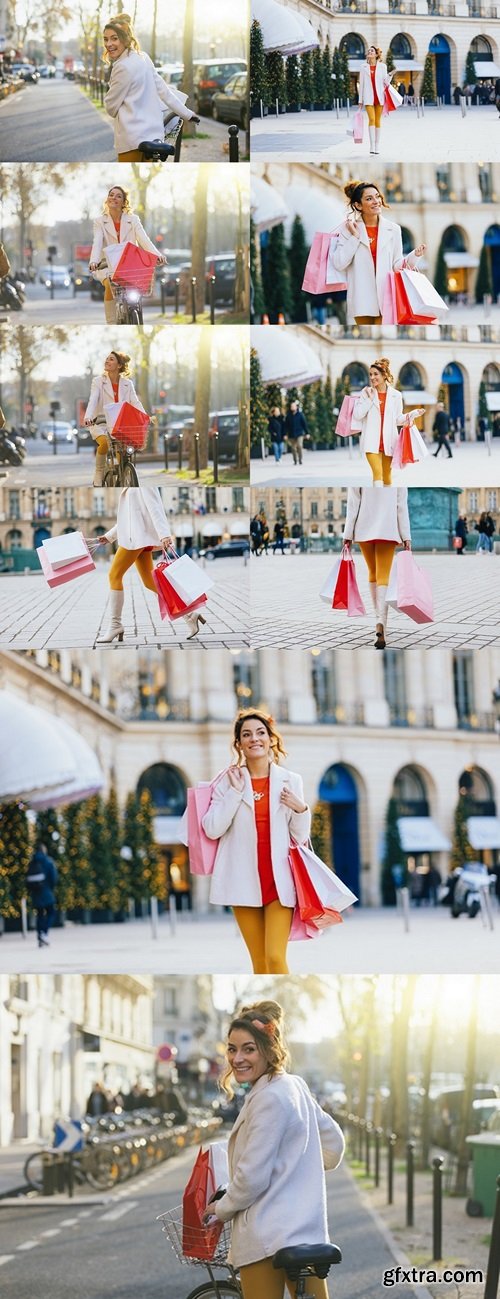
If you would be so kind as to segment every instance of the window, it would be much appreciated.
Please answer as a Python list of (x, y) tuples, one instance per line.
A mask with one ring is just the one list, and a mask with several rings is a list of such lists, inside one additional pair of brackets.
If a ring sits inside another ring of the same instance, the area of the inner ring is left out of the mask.
[(104, 517), (107, 513), (107, 496), (106, 491), (102, 490), (94, 490), (93, 507), (93, 512), (96, 517)]
[(408, 766), (400, 770), (394, 782), (393, 795), (397, 803), (399, 816), (430, 816), (429, 807), (424, 782), (417, 768)]
[(311, 501), (311, 519), (318, 519), (318, 501)]
[(483, 36), (478, 36), (471, 42), (470, 51), (474, 57), (474, 61), (492, 61), (492, 48), (488, 39)]
[(11, 529), (6, 535), (7, 549), (11, 551), (22, 549), (22, 532), (18, 529)]
[(418, 365), (412, 362), (407, 362), (401, 369), (399, 376), (399, 383), (402, 390), (423, 390), (424, 386), (420, 369)]
[(259, 683), (259, 670), (257, 657), (255, 651), (242, 651), (233, 663), (233, 684), (238, 707), (245, 708), (257, 703), (260, 694)]
[(446, 199), (449, 195), (452, 185), (452, 181), (451, 168), (450, 164), (441, 164), (436, 170), (436, 182), (441, 199)]
[(497, 489), (490, 489), (487, 493), (487, 509), (490, 511), (497, 511)]
[(184, 780), (180, 772), (172, 765), (161, 762), (153, 765), (142, 774), (137, 784), (137, 793), (139, 797), (145, 791), (149, 792), (154, 810), (168, 816), (182, 816), (186, 806), (186, 788)]
[(412, 60), (414, 56), (409, 38), (404, 33), (399, 33), (390, 41), (390, 48), (394, 58), (397, 59)]
[(349, 380), (351, 392), (359, 391), (365, 386), (369, 384), (369, 373), (366, 366), (357, 362), (353, 362), (344, 369), (342, 376), (343, 381)]
[(384, 688), (385, 697), (389, 706), (390, 719), (391, 725), (408, 725), (407, 710), (406, 683), (405, 670), (405, 651), (388, 649), (383, 656)]
[(178, 513), (190, 513), (191, 509), (190, 498), (190, 491), (189, 487), (179, 487), (178, 506)]
[(479, 491), (473, 490), (468, 493), (468, 507), (469, 511), (474, 513), (479, 510)]
[(338, 699), (334, 656), (331, 651), (325, 651), (313, 657), (311, 673), (313, 694), (316, 704), (318, 720), (324, 722), (336, 719)]
[(174, 985), (169, 985), (164, 989), (163, 1008), (164, 1014), (178, 1014), (178, 1004), (177, 987)]
[(453, 673), (454, 697), (459, 726), (469, 722), (474, 710), (474, 690), (473, 667), (473, 656), (471, 651), (458, 651), (453, 656)]
[(18, 520), (21, 518), (20, 499), (20, 490), (9, 490), (9, 502), (8, 517), (12, 520)]
[(478, 177), (481, 194), (483, 201), (491, 201), (493, 196), (493, 184), (491, 163), (483, 164), (478, 165)]
[(74, 490), (66, 488), (63, 495), (63, 506), (66, 518), (75, 518), (75, 505)]
[(442, 237), (441, 246), (444, 251), (453, 252), (466, 252), (466, 245), (464, 233), (458, 226), (452, 225), (445, 230)]
[(244, 501), (244, 491), (243, 487), (232, 487), (232, 508), (233, 512), (243, 512), (245, 508)]
[(340, 51), (347, 52), (348, 58), (360, 59), (364, 60), (366, 56), (365, 44), (361, 36), (356, 33), (349, 33), (344, 36), (340, 42)]
[(212, 513), (217, 511), (216, 489), (214, 485), (206, 488), (205, 499), (206, 508), (208, 513)]

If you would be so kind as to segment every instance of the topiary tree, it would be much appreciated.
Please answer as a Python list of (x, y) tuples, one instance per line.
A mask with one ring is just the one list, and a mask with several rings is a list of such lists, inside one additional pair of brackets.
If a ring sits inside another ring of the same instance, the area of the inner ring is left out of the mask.
[(388, 74), (395, 70), (395, 62), (391, 46), (388, 47), (386, 58), (386, 63)]
[(300, 56), (300, 66), (302, 90), (302, 105), (309, 108), (314, 99), (314, 84), (312, 66), (312, 51), (309, 50)]
[(0, 915), (10, 919), (19, 918), (21, 907), (21, 900), (26, 894), (26, 877), (32, 852), (26, 806), (21, 800), (0, 805)]
[(294, 220), (292, 227), (289, 254), (289, 263), (291, 298), (291, 320), (296, 323), (307, 321), (306, 299), (302, 289), (302, 285), (309, 249), (305, 234), (304, 228), (301, 218), (297, 215)]
[(311, 822), (311, 838), (314, 850), (324, 863), (333, 870), (331, 824), (331, 812), (329, 804), (319, 800), (313, 807)]
[(467, 795), (461, 794), (455, 807), (453, 832), (449, 866), (450, 873), (456, 868), (462, 866), (465, 862), (473, 860), (475, 855), (468, 838), (467, 821), (473, 809), (473, 803)]
[(473, 86), (476, 84), (477, 78), (475, 66), (475, 58), (473, 52), (469, 49), (466, 57), (465, 70), (465, 85)]
[(435, 61), (434, 56), (428, 53), (425, 60), (422, 84), (420, 93), (422, 98), (427, 102), (435, 102), (437, 97), (435, 74)]
[(265, 303), (260, 268), (259, 245), (259, 236), (252, 218), (250, 218), (250, 272), (252, 291), (252, 320), (258, 320), (259, 321), (265, 310)]
[(481, 380), (478, 397), (478, 419), (484, 418), (489, 424), (490, 414), (486, 395), (487, 391), (485, 381)]
[[(317, 420), (317, 410), (316, 405), (317, 391), (319, 384), (319, 380), (305, 386), (301, 389), (300, 398), (302, 408), (309, 430), (312, 441), (314, 442), (318, 439)], [(290, 392), (287, 399), (292, 400)]]
[(121, 854), (122, 835), (121, 816), (116, 787), (112, 783), (108, 797), (105, 811), (107, 826), (111, 868), (114, 880), (115, 896), (112, 909), (121, 910), (126, 907), (128, 895), (127, 882), (127, 874)]
[(323, 381), (318, 380), (315, 400), (316, 420), (316, 434), (317, 442), (324, 445), (329, 443), (331, 434), (331, 422), (325, 397), (325, 391)]
[(142, 882), (141, 875), (142, 868), (140, 855), (141, 837), (138, 825), (138, 812), (139, 808), (137, 795), (132, 790), (127, 796), (124, 813), (122, 850), (124, 855), (122, 859), (126, 864), (126, 873), (128, 889), (128, 896), (135, 902), (140, 902), (142, 898), (141, 887)]
[(262, 381), (260, 361), (257, 351), (251, 347), (250, 358), (250, 411), (251, 445), (257, 449), (260, 455), (261, 445), (261, 440), (268, 441), (268, 399), (265, 387)]
[(323, 68), (322, 55), (318, 46), (313, 51), (313, 99), (315, 104), (324, 107), (326, 100), (326, 91)]
[(482, 304), (485, 295), (493, 295), (493, 284), (490, 249), (487, 245), (483, 244), (481, 251), (475, 286), (475, 299), (478, 304)]
[(328, 429), (327, 440), (330, 447), (333, 443), (333, 434), (335, 418), (333, 413), (335, 405), (335, 401), (332, 386), (332, 382), (329, 370), (323, 386), (323, 394), (325, 417)]
[(266, 62), (262, 32), (259, 22), (255, 20), (251, 23), (250, 42), (250, 104), (252, 109), (259, 109), (261, 100), (265, 107), (269, 101), (269, 90), (267, 80)]
[(322, 63), (325, 97), (325, 106), (331, 107), (333, 99), (332, 66), (332, 60), (330, 46), (328, 38), (321, 55)]
[(437, 291), (440, 295), (445, 296), (448, 294), (448, 273), (445, 258), (445, 251), (443, 241), (441, 241), (436, 261), (436, 266), (434, 280), (434, 284)]
[(120, 903), (115, 874), (115, 861), (107, 818), (107, 809), (101, 794), (96, 794), (85, 802), (85, 823), (88, 846), (88, 865), (89, 873), (94, 882), (94, 906), (96, 910), (115, 911)]
[(398, 866), (403, 868), (404, 873), (403, 882), (406, 878), (407, 863), (405, 854), (402, 845), (398, 825), (399, 814), (397, 801), (391, 797), (387, 807), (385, 827), (385, 839), (381, 878), (381, 889), (383, 906), (396, 906), (396, 889), (393, 872), (393, 868)]
[(269, 105), (274, 108), (277, 100), (280, 108), (285, 108), (286, 102), (286, 85), (284, 59), (282, 55), (278, 50), (265, 55), (267, 84), (269, 88)]
[(302, 88), (299, 62), (297, 54), (295, 54), (288, 57), (286, 61), (286, 97), (289, 110), (292, 105), (301, 106)]
[(339, 97), (346, 101), (351, 98), (351, 75), (349, 65), (349, 57), (347, 48), (344, 44), (339, 52), (341, 80), (342, 93)]
[[(37, 844), (42, 843), (46, 845), (48, 853), (54, 862), (58, 873), (58, 882), (61, 870), (63, 844), (59, 814), (56, 809), (47, 809), (37, 813), (35, 827), (35, 840)], [(59, 882), (56, 888), (56, 901), (59, 910), (63, 909), (59, 906)]]
[(267, 308), (272, 323), (276, 323), (280, 313), (289, 318), (292, 307), (292, 294), (290, 280), (290, 271), (283, 224), (281, 223), (272, 228), (269, 234), (267, 253), (263, 270), (263, 282), (264, 294)]
[(87, 910), (95, 905), (96, 898), (94, 880), (89, 871), (89, 849), (85, 803), (74, 803), (64, 808), (61, 818), (61, 824), (63, 845), (59, 869), (59, 877), (57, 895), (59, 908), (66, 911), (76, 909)]
[(153, 820), (154, 811), (151, 796), (148, 790), (143, 790), (138, 801), (137, 822), (139, 837), (139, 853), (141, 864), (140, 874), (141, 880), (141, 896), (148, 899), (155, 897), (162, 902), (167, 898), (168, 889), (165, 868), (159, 858), (158, 850), (155, 842)]

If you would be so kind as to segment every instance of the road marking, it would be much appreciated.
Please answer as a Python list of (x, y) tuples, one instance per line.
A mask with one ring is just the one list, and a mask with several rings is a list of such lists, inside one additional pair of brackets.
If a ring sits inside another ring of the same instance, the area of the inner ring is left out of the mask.
[(60, 1224), (61, 1228), (73, 1226), (78, 1223), (78, 1218), (71, 1218), (63, 1220)]
[(94, 1209), (86, 1209), (88, 1210), (84, 1210), (79, 1213), (79, 1219), (90, 1217)]
[(54, 1228), (52, 1229), (48, 1229), (40, 1233), (41, 1237), (46, 1238), (54, 1237), (60, 1234), (60, 1228)]
[(121, 1205), (109, 1211), (101, 1216), (101, 1221), (116, 1221), (138, 1205), (138, 1201), (132, 1201)]
[(0, 1255), (0, 1266), (12, 1260), (16, 1256), (12, 1255)]
[(39, 1240), (33, 1241), (28, 1240), (22, 1244), (17, 1247), (17, 1251), (27, 1251), (33, 1249), (39, 1245)]

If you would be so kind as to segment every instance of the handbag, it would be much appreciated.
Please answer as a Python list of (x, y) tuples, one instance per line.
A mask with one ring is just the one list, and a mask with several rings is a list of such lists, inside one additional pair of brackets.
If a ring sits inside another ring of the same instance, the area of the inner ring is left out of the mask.
[(362, 144), (364, 133), (364, 117), (363, 108), (359, 107), (353, 117), (352, 128), (353, 139), (355, 144)]
[(355, 419), (353, 415), (354, 406), (357, 399), (356, 395), (347, 394), (343, 398), (337, 419), (337, 423), (334, 431), (335, 436), (346, 437), (359, 433), (362, 427), (361, 422)]
[(182, 1232), (182, 1252), (187, 1257), (205, 1260), (212, 1260), (223, 1228), (223, 1222), (218, 1222), (205, 1226), (202, 1220), (209, 1201), (217, 1189), (213, 1168), (211, 1163), (209, 1150), (200, 1149), (183, 1195)]
[(406, 287), (401, 271), (389, 272), (394, 279), (396, 310), (396, 322), (399, 324), (418, 324), (425, 325), (435, 323), (436, 319), (435, 314), (425, 314), (415, 312), (410, 304)]
[(392, 84), (385, 86), (384, 99), (384, 107), (388, 113), (395, 111), (400, 107), (403, 102), (403, 98)]
[(330, 572), (320, 592), (320, 598), (334, 609), (345, 610), (350, 617), (359, 616), (365, 616), (366, 612), (359, 590), (357, 582), (354, 561), (350, 549), (344, 546), (340, 555)]
[(37, 549), (37, 553), (44, 577), (51, 588), (70, 582), (83, 575), (95, 570), (95, 563), (86, 544), (86, 555), (82, 558), (69, 561), (62, 567), (54, 569), (43, 545)]
[(185, 815), (186, 835), (190, 870), (193, 875), (208, 876), (212, 874), (220, 840), (209, 838), (206, 834), (203, 827), (203, 819), (211, 804), (214, 789), (219, 781), (226, 773), (227, 769), (223, 769), (211, 782), (201, 782), (195, 786), (187, 789), (187, 806)]
[(143, 449), (146, 442), (150, 416), (128, 401), (120, 401), (115, 403), (105, 403), (104, 411), (110, 433), (115, 440), (130, 446), (137, 450)]
[(453, 536), (453, 548), (460, 551), (463, 547), (463, 539), (459, 536)]
[(332, 239), (332, 234), (318, 232), (314, 235), (307, 261), (301, 291), (316, 295), (332, 291), (336, 292), (345, 291), (347, 287), (346, 283), (337, 279), (337, 273), (329, 267), (329, 252)]
[(73, 561), (84, 558), (88, 555), (89, 551), (83, 535), (79, 530), (58, 536), (45, 539), (42, 545), (44, 551), (50, 562), (51, 566), (54, 570), (64, 567)]
[(413, 621), (419, 624), (434, 622), (432, 587), (429, 575), (419, 567), (414, 559), (411, 550), (402, 550), (396, 555), (391, 571), (386, 596), (386, 601), (390, 606), (407, 615)]

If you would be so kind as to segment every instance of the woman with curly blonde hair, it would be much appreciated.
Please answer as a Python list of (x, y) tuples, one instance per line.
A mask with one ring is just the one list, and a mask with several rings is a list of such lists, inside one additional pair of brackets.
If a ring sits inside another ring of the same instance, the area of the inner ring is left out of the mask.
[(279, 764), (286, 755), (282, 739), (271, 717), (259, 709), (249, 709), (239, 713), (234, 723), (233, 748), (236, 761), (215, 784), (210, 805), (203, 819), (203, 828), (208, 837), (219, 841), (210, 890), (210, 903), (232, 907), (238, 926), (251, 957), (254, 973), (287, 973), (286, 953), (296, 901), (296, 893), (288, 858), (291, 841), (306, 843), (310, 835), (311, 813), (304, 799), (302, 778)]
[(387, 65), (383, 61), (383, 56), (381, 47), (370, 46), (367, 52), (366, 63), (362, 64), (359, 77), (358, 90), (359, 104), (366, 109), (369, 126), (370, 154), (379, 154), (380, 132), (386, 91), (390, 86), (390, 92), (394, 107), (399, 106), (402, 102), (402, 98), (391, 84), (394, 72), (388, 73)]
[(148, 55), (140, 49), (129, 15), (122, 13), (107, 22), (104, 28), (103, 37), (105, 50), (104, 61), (111, 64), (109, 87), (104, 99), (104, 106), (114, 122), (115, 145), (119, 161), (145, 161), (139, 146), (143, 141), (164, 140), (164, 113), (166, 108), (182, 119), (199, 121), (198, 117), (185, 106), (185, 96), (174, 90), (162, 79)]
[(110, 282), (110, 272), (104, 253), (107, 246), (128, 242), (157, 255), (160, 263), (166, 263), (167, 257), (156, 248), (147, 234), (138, 216), (131, 209), (129, 195), (126, 189), (119, 185), (115, 185), (110, 188), (104, 201), (102, 215), (94, 219), (94, 229), (93, 242), (89, 260), (89, 269), (96, 279), (100, 280), (104, 287), (104, 306), (106, 323), (116, 323), (116, 309), (114, 297)]
[(381, 322), (388, 273), (402, 269), (403, 264), (416, 270), (416, 260), (425, 253), (426, 247), (423, 243), (406, 255), (403, 254), (401, 226), (384, 215), (389, 207), (379, 185), (370, 180), (353, 180), (343, 187), (348, 203), (347, 217), (333, 234), (329, 252), (327, 280), (332, 283), (340, 278), (333, 272), (342, 272), (341, 279), (347, 283), (347, 311), (348, 323), (373, 324)]
[(395, 388), (389, 358), (383, 357), (373, 362), (369, 371), (370, 385), (363, 388), (356, 399), (353, 409), (353, 419), (360, 425), (361, 431), (360, 447), (370, 466), (374, 485), (379, 487), (391, 485), (392, 469), (392, 459), (400, 429), (406, 421), (412, 423), (425, 412), (425, 408), (416, 408), (404, 415), (402, 394)]
[(114, 350), (109, 353), (104, 363), (103, 374), (93, 377), (90, 395), (84, 418), (85, 425), (91, 427), (92, 436), (97, 445), (97, 450), (93, 486), (102, 486), (107, 452), (110, 440), (103, 423), (96, 428), (92, 427), (99, 418), (102, 422), (105, 418), (105, 405), (120, 401), (127, 402), (143, 412), (144, 408), (138, 396), (130, 375), (130, 357), (125, 353)]
[[(229, 1027), (226, 1047), (227, 1067), (221, 1084), (230, 1096), (232, 1081), (249, 1089), (246, 1098), (230, 1135), (228, 1145), (229, 1181), (223, 1195), (209, 1205), (206, 1216), (231, 1223), (231, 1264), (239, 1270), (244, 1299), (283, 1299), (285, 1283), (293, 1296), (296, 1287), (287, 1280), (284, 1269), (274, 1267), (273, 1258), (282, 1248), (309, 1244), (317, 1246), (329, 1244), (325, 1175), (324, 1170), (337, 1168), (344, 1154), (344, 1138), (339, 1125), (319, 1106), (302, 1078), (287, 1071), (288, 1055), (284, 1039), (282, 1006), (270, 999), (243, 1006), (235, 1015)], [(308, 1279), (308, 1292), (316, 1299), (329, 1299), (326, 1281), (313, 1276)]]

